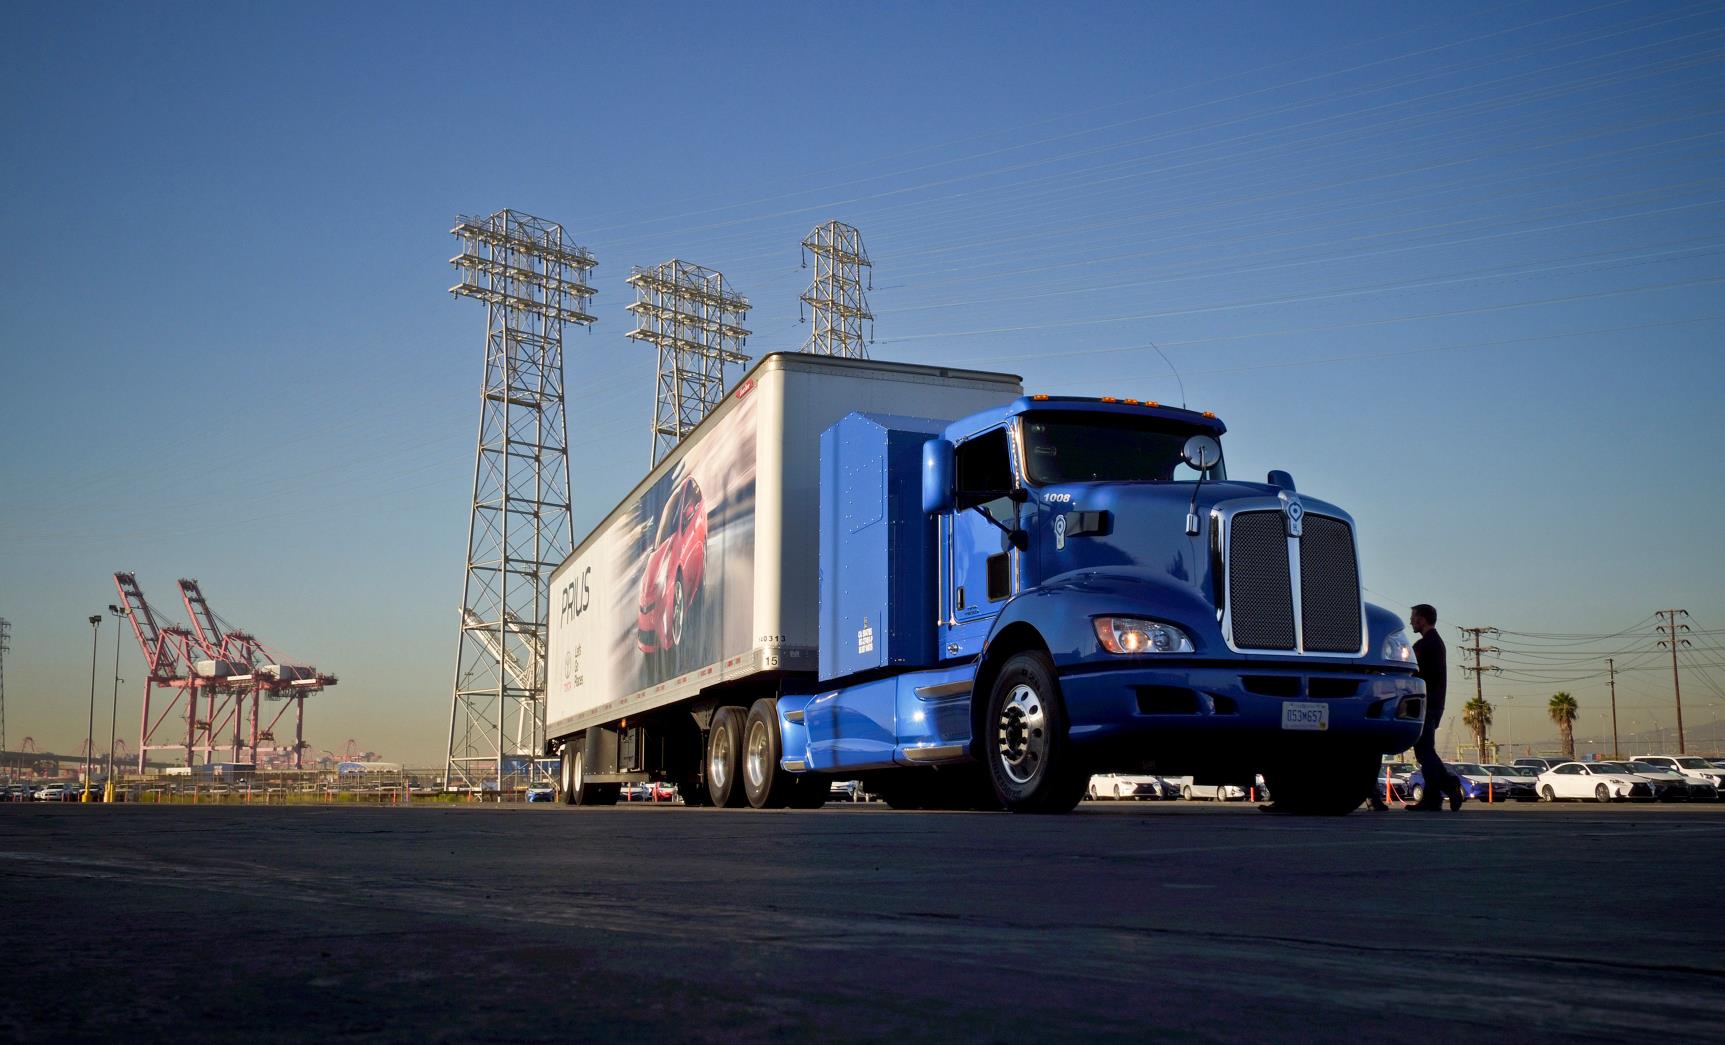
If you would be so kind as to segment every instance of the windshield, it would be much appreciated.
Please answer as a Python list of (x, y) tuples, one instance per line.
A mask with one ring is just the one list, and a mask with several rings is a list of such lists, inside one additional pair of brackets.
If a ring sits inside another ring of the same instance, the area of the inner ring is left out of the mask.
[(1460, 775), (1469, 776), (1480, 776), (1487, 775), (1479, 765), (1470, 763), (1457, 763), (1451, 767), (1454, 772)]
[(1677, 764), (1688, 769), (1708, 770), (1717, 768), (1705, 760), (1697, 757), (1677, 758)]
[[(1035, 486), (1074, 482), (1137, 481), (1194, 481), (1200, 474), (1182, 461), (1181, 450), (1187, 439), (1196, 434), (1210, 434), (1208, 429), (1151, 416), (1051, 412), (1028, 414), (1023, 425), (1027, 481)], [(1203, 476), (1208, 481), (1225, 479), (1224, 463), (1220, 461)]]

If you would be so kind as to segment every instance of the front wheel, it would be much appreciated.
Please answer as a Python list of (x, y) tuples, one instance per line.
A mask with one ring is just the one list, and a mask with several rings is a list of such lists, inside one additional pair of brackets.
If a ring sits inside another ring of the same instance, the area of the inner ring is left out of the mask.
[(1065, 714), (1052, 666), (1046, 655), (1038, 651), (1016, 653), (1006, 662), (990, 690), (981, 745), (996, 796), (1009, 811), (1029, 813), (1065, 813), (1077, 806), (1085, 791), (1087, 776), (1068, 735)]
[(1411, 792), (1411, 796), (1415, 805), (1422, 803), (1425, 795), (1425, 790), (1423, 785), (1415, 785)]
[(1541, 801), (1549, 803), (1555, 802), (1556, 798), (1554, 790), (1549, 784), (1541, 787), (1539, 795)]
[(1596, 786), (1595, 793), (1595, 799), (1601, 803), (1609, 803), (1612, 799), (1610, 789), (1606, 784), (1602, 783)]

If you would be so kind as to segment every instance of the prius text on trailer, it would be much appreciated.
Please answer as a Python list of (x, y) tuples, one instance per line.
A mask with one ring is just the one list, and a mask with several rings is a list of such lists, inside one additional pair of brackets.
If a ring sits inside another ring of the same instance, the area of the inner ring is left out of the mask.
[(561, 756), (561, 796), (573, 804), (610, 804), (630, 781), (672, 780), (689, 802), (763, 808), (822, 804), (834, 779), (858, 779), (895, 807), (992, 807), (1057, 813), (1075, 807), (1092, 772), (1154, 772), (1247, 787), (1262, 772), (1282, 810), (1344, 814), (1370, 791), (1381, 754), (1407, 749), (1421, 729), (1424, 694), (1398, 614), (1364, 603), (1353, 523), (1340, 507), (1299, 494), (1285, 471), (1251, 483), (1227, 476), (1215, 416), (1131, 399), (1025, 396), (1014, 375), (807, 355), (774, 354), (763, 358), (707, 419), (651, 472), (554, 573), (547, 685), (548, 753)]

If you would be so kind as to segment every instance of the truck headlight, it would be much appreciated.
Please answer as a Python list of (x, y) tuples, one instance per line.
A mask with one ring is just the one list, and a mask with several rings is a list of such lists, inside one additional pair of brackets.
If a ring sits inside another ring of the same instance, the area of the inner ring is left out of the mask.
[(1402, 663), (1412, 663), (1415, 659), (1413, 647), (1404, 629), (1398, 629), (1385, 638), (1382, 648), (1382, 657), (1386, 660)]
[(1102, 648), (1113, 654), (1189, 653), (1195, 650), (1186, 633), (1173, 626), (1149, 620), (1132, 618), (1100, 617), (1093, 620), (1095, 631)]

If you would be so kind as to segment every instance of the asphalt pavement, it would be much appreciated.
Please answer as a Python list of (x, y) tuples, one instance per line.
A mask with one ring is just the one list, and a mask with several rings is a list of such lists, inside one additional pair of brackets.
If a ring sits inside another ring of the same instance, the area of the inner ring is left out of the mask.
[(0, 1040), (270, 1041), (336, 1037), (392, 1041), (927, 1040), (1524, 1041), (1657, 1035), (1716, 1041), (1725, 1031), (1725, 913), (1720, 898), (1725, 806), (1470, 806), (1458, 814), (1358, 813), (1339, 819), (1270, 818), (1238, 804), (1086, 803), (1068, 817), (893, 812), (874, 805), (782, 812), (540, 806), (292, 807), (0, 805)]

